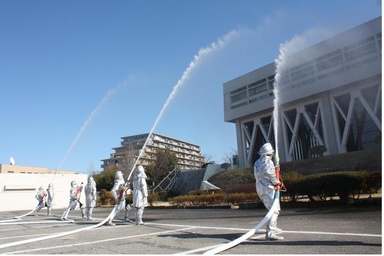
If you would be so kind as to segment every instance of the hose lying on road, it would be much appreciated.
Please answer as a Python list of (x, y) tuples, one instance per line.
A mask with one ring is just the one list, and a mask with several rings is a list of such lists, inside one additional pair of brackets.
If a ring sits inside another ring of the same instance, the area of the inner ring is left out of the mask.
[(21, 219), (21, 218), (29, 215), (33, 213), (35, 210), (33, 210), (23, 215), (13, 217), (15, 218), (13, 219)]
[(265, 224), (266, 224), (269, 219), (270, 219), (276, 208), (279, 204), (280, 196), (280, 192), (276, 190), (273, 204), (271, 208), (264, 218), (252, 229), (240, 237), (232, 241), (217, 247), (204, 253), (203, 255), (211, 255), (216, 254), (229, 249), (243, 242), (249, 238)]
[[(55, 238), (64, 236), (95, 228), (99, 227), (106, 223), (109, 219), (113, 218), (116, 210), (117, 209), (117, 205), (115, 205), (113, 209), (106, 219), (105, 219), (101, 222), (95, 225), (86, 227), (84, 228), (74, 230), (50, 235), (26, 240), (18, 241), (10, 243), (0, 245), (0, 249), (2, 248), (6, 248), (29, 243)], [(17, 217), (22, 217), (20, 216), (19, 216)]]

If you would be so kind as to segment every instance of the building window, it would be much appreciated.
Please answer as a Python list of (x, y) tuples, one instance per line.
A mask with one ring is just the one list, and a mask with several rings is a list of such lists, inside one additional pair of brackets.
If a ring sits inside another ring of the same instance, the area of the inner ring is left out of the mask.
[(317, 72), (321, 72), (327, 69), (343, 64), (343, 59), (340, 48), (339, 50), (337, 50), (322, 56), (316, 59), (316, 66)]
[(301, 65), (291, 69), (291, 77), (292, 81), (300, 79), (304, 77), (310, 76), (315, 74), (315, 69), (312, 61), (308, 62), (307, 62)]
[(267, 91), (267, 83), (266, 79), (263, 79), (259, 81), (248, 86), (248, 90), (249, 94), (250, 97), (257, 94)]
[(231, 103), (237, 102), (238, 101), (243, 100), (247, 98), (247, 90), (246, 86), (244, 86), (231, 92), (230, 95)]

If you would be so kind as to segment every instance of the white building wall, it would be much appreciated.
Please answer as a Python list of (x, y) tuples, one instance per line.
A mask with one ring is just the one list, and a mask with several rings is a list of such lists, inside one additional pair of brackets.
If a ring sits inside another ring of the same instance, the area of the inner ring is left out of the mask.
[[(32, 210), (36, 207), (38, 202), (35, 196), (39, 187), (43, 186), (45, 190), (47, 189), (49, 184), (53, 182), (54, 186), (55, 196), (53, 209), (64, 209), (68, 207), (69, 201), (69, 193), (72, 181), (76, 181), (79, 185), (82, 181), (84, 186), (87, 184), (87, 174), (22, 174), (0, 173), (0, 204), (1, 206), (0, 211), (10, 211), (25, 210), (26, 213)], [(81, 202), (85, 203), (84, 191), (81, 195)], [(41, 214), (46, 214), (46, 208), (40, 210)]]

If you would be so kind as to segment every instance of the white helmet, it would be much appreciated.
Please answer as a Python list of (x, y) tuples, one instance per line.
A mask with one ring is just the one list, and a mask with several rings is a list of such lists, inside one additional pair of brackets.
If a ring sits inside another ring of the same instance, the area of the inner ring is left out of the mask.
[(88, 184), (92, 184), (94, 182), (94, 178), (91, 176), (89, 176), (88, 179)]
[(115, 174), (115, 178), (116, 180), (119, 179), (123, 178), (123, 175), (121, 171), (117, 171)]
[(269, 143), (265, 143), (260, 149), (258, 153), (260, 155), (264, 155), (271, 154), (275, 151), (274, 150), (271, 144)]
[(137, 166), (136, 171), (136, 177), (142, 177), (146, 179), (147, 177), (145, 173), (145, 170), (143, 166), (142, 165), (138, 165), (140, 166)]
[(137, 174), (144, 173), (144, 169), (142, 165), (139, 165), (136, 170)]
[(72, 187), (77, 186), (77, 182), (76, 181), (72, 181), (71, 184)]

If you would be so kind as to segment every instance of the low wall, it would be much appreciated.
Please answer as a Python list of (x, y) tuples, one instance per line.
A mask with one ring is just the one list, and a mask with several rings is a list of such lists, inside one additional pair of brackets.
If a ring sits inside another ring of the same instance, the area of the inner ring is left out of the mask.
[(214, 164), (210, 164), (205, 168), (204, 168), (196, 170), (181, 170), (181, 172), (176, 182), (172, 188), (171, 191), (175, 193), (180, 195), (184, 195), (193, 190), (197, 190), (201, 188), (201, 185), (202, 181), (207, 180), (212, 176), (215, 174), (223, 171), (220, 167), (220, 165)]
[(184, 195), (193, 190), (199, 189), (205, 173), (205, 169), (200, 169), (196, 170), (181, 170), (181, 172), (176, 182), (172, 188), (171, 187), (171, 191), (175, 193), (180, 195)]

